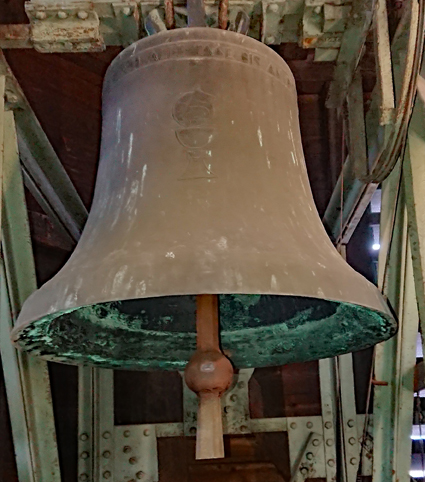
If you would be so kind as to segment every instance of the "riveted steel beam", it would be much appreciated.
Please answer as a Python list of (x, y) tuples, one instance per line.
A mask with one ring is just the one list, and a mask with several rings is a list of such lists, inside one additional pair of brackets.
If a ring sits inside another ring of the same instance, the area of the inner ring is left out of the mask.
[(0, 346), (15, 449), (19, 480), (34, 482), (60, 482), (60, 475), (53, 410), (47, 363), (16, 351), (10, 340), (10, 332), (24, 301), (36, 288), (36, 280), (24, 194), (24, 190), (19, 161), (16, 133), (13, 112), (1, 110), (0, 115), (4, 120), (4, 153), (0, 202), (1, 206), (1, 243), (2, 257), (0, 265)]

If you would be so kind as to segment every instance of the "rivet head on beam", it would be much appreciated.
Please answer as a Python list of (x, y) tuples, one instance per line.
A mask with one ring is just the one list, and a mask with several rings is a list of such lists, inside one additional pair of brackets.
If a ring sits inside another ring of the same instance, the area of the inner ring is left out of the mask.
[(132, 11), (130, 7), (125, 7), (122, 9), (122, 13), (126, 16), (130, 16), (132, 13)]
[(308, 452), (306, 455), (307, 460), (312, 460), (314, 458), (314, 454), (312, 452)]
[(300, 471), (303, 475), (306, 475), (308, 472), (308, 468), (306, 467), (302, 467), (301, 466)]
[(41, 20), (43, 20), (47, 18), (47, 16), (46, 12), (42, 11), (37, 11), (35, 15), (36, 19)]
[(278, 12), (279, 8), (280, 7), (276, 4), (270, 4), (269, 7), (268, 7), (271, 12), (276, 13)]
[(326, 441), (326, 445), (328, 446), (332, 446), (334, 444), (334, 440), (332, 439), (327, 439)]
[(89, 453), (87, 451), (83, 451), (85, 452), (82, 452), (80, 456), (82, 459), (86, 459), (89, 458)]
[(354, 457), (350, 459), (350, 464), (352, 465), (356, 465), (357, 461), (358, 460)]
[(333, 459), (329, 459), (327, 462), (328, 466), (333, 467), (335, 466), (335, 461)]
[(306, 423), (306, 427), (310, 429), (313, 427), (313, 423), (310, 421)]
[(88, 440), (89, 437), (87, 433), (82, 433), (80, 436), (80, 440), (84, 441)]
[(131, 431), (127, 430), (126, 431), (125, 430), (123, 434), (124, 436), (124, 437), (128, 438), (130, 436), (130, 432)]
[(140, 471), (136, 473), (137, 480), (138, 479), (142, 479), (144, 476), (145, 475), (143, 471)]
[(65, 19), (69, 16), (68, 15), (67, 13), (63, 11), (59, 11), (57, 14), (58, 18), (61, 19)]
[(148, 429), (144, 429), (143, 434), (145, 436), (149, 436), (150, 434), (150, 430)]
[(356, 443), (356, 439), (354, 437), (350, 437), (349, 439), (349, 443), (350, 445), (354, 445)]
[(275, 37), (270, 35), (269, 37), (268, 35), (265, 39), (266, 44), (271, 44), (275, 43)]
[(316, 6), (314, 9), (314, 13), (319, 14), (320, 14), (321, 10), (321, 6)]
[(293, 422), (290, 424), (290, 428), (292, 429), (296, 429), (297, 426), (295, 422)]
[(325, 423), (325, 428), (327, 429), (331, 429), (332, 427), (332, 423), (328, 421)]
[(123, 452), (127, 454), (131, 452), (131, 447), (129, 446), (124, 446), (123, 451)]
[(137, 463), (137, 459), (135, 457), (131, 457), (129, 460), (129, 462), (131, 465), (135, 465)]
[(78, 18), (82, 20), (84, 20), (88, 18), (88, 13), (85, 11), (79, 11), (77, 14)]
[(109, 479), (111, 476), (112, 475), (110, 471), (105, 471), (103, 474), (103, 478), (105, 479)]
[(105, 439), (109, 439), (111, 437), (111, 433), (107, 431), (106, 430), (103, 434), (103, 438)]
[(189, 430), (189, 432), (191, 435), (195, 435), (196, 433), (196, 427), (191, 427)]
[(88, 480), (88, 474), (84, 473), (83, 473), (79, 476), (79, 480), (83, 482)]
[(104, 451), (102, 455), (103, 455), (104, 458), (110, 458), (111, 454), (111, 452), (107, 450), (105, 451)]
[(320, 443), (320, 440), (318, 439), (313, 439), (312, 444), (312, 445), (317, 447)]
[(348, 427), (352, 428), (353, 426), (354, 428), (354, 420), (350, 419), (350, 421), (349, 419), (347, 423)]

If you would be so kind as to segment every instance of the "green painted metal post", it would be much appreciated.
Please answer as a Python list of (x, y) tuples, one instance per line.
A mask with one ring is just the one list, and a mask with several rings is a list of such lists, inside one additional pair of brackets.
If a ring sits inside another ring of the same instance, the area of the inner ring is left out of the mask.
[(19, 477), (21, 481), (40, 482), (60, 482), (60, 475), (53, 410), (47, 363), (17, 352), (11, 346), (9, 335), (10, 329), (24, 301), (36, 288), (35, 272), (18, 150), (13, 111), (2, 112), (4, 121), (4, 154), (2, 176), (1, 211), (1, 244), (4, 263), (1, 267), (0, 305), (1, 315), (1, 350), (5, 373), (6, 387), (12, 420), (12, 429), (18, 466)]
[[(377, 345), (375, 360), (375, 378), (384, 384), (376, 385), (374, 391), (374, 455), (373, 482), (409, 481), (411, 442), (410, 437), (413, 413), (413, 373), (416, 360), (415, 346), (418, 327), (418, 319), (413, 279), (412, 260), (408, 238), (407, 218), (406, 214), (404, 186), (400, 185), (400, 162), (383, 185), (381, 219), (381, 249), (379, 263), (379, 277), (380, 285), (384, 285), (384, 292), (397, 315), (399, 320), (399, 330), (397, 335), (387, 342)], [(396, 214), (394, 220), (394, 209), (397, 196), (398, 200)], [(390, 248), (390, 253), (387, 261), (387, 253)]]

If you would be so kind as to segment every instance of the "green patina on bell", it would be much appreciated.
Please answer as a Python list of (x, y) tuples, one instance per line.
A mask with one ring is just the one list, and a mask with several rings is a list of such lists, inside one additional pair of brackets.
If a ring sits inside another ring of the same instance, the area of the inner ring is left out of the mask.
[(294, 79), (286, 63), (265, 45), (237, 33), (204, 28), (168, 31), (140, 41), (123, 51), (113, 62), (106, 76), (104, 92), (102, 147), (95, 195), (89, 219), (77, 248), (63, 269), (26, 301), (12, 336), (18, 345), (49, 360), (134, 369), (183, 369), (196, 347), (196, 294), (219, 294), (221, 346), (238, 368), (276, 365), (322, 358), (368, 347), (393, 335), (397, 325), (377, 288), (353, 271), (332, 246), (319, 218), (313, 202), (301, 146)]

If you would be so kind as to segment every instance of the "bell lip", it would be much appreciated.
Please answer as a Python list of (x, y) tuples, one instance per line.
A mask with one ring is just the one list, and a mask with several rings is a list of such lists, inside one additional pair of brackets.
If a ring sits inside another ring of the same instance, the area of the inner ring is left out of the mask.
[[(192, 41), (206, 41), (210, 40), (237, 47), (243, 47), (256, 52), (260, 51), (285, 68), (291, 80), (293, 85), (295, 85), (295, 78), (290, 68), (284, 59), (272, 49), (260, 41), (256, 39), (240, 33), (211, 27), (183, 27), (159, 32), (153, 35), (142, 38), (134, 42), (123, 50), (112, 60), (107, 69), (104, 77), (103, 92), (107, 88), (112, 80), (112, 72), (118, 68), (120, 63), (124, 62), (127, 56), (134, 56), (140, 50), (146, 50), (153, 49), (166, 43), (170, 45), (166, 39), (171, 37), (182, 37), (173, 43)], [(234, 38), (235, 42), (230, 42), (225, 40)], [(174, 59), (171, 56), (169, 60)]]
[[(238, 368), (246, 368), (276, 366), (320, 359), (360, 350), (373, 346), (390, 338), (396, 334), (398, 330), (398, 321), (390, 307), (382, 297), (384, 310), (345, 301), (332, 300), (315, 297), (315, 299), (325, 301), (334, 302), (344, 307), (365, 309), (376, 314), (386, 321), (389, 327), (383, 336), (379, 337), (373, 341), (364, 343), (361, 347), (355, 349), (321, 357), (312, 356), (311, 358), (307, 357), (302, 360), (296, 360), (283, 363), (257, 363), (238, 365)], [(161, 366), (153, 361), (152, 366), (146, 365), (142, 365), (142, 362), (130, 364), (122, 360), (113, 364), (113, 357), (109, 358), (105, 357), (103, 362), (93, 362), (86, 356), (85, 361), (80, 361), (75, 358), (67, 358), (58, 352), (53, 355), (34, 354), (43, 359), (71, 365), (96, 366), (108, 368), (126, 369), (133, 370), (178, 370), (183, 368), (188, 361), (174, 362), (170, 362), (171, 365)], [(35, 322), (42, 322), (42, 332), (47, 333), (46, 331), (52, 322), (64, 314), (73, 312), (83, 308), (99, 305), (106, 302), (99, 302), (80, 306), (68, 309), (61, 310), (51, 314), (47, 314), (41, 317), (28, 320), (21, 324), (14, 327), (10, 335), (13, 343), (19, 350), (33, 352), (38, 350), (29, 350), (20, 338), (23, 331), (30, 325)], [(144, 333), (158, 334), (154, 330), (140, 330)], [(147, 299), (145, 298), (130, 298), (115, 301), (130, 301), (136, 299)], [(225, 333), (229, 334), (238, 332), (238, 330), (226, 330)], [(259, 328), (246, 328), (245, 330), (253, 332)], [(302, 298), (313, 298), (309, 296), (296, 296)], [(167, 296), (153, 296), (149, 298), (159, 298)], [(214, 293), (218, 295), (225, 295), (230, 293)], [(294, 295), (279, 295), (282, 296), (294, 297)], [(195, 296), (200, 293), (196, 293), (188, 296)], [(266, 296), (271, 294), (261, 293)], [(282, 324), (278, 324), (278, 329)]]

